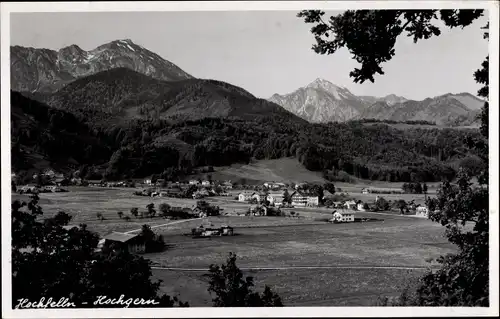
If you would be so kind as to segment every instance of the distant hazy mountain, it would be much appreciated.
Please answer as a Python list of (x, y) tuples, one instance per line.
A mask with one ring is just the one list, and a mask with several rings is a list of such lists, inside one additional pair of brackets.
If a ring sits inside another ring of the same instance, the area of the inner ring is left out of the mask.
[(384, 97), (364, 96), (360, 96), (359, 98), (365, 102), (370, 105), (377, 102), (384, 102), (388, 104), (389, 105), (393, 105), (397, 103), (401, 103), (409, 100), (401, 96), (393, 95), (395, 94), (391, 94)]
[(43, 92), (53, 92), (70, 82), (76, 79), (107, 70), (120, 67), (124, 67), (161, 80), (170, 81), (185, 80), (193, 77), (175, 65), (156, 54), (138, 45), (128, 40), (117, 40), (100, 46), (87, 52), (76, 45), (69, 46), (56, 51), (52, 50), (18, 46), (12, 46), (10, 50), (11, 54), (11, 89), (16, 91)]
[(470, 125), (476, 121), (476, 115), (480, 112), (480, 108), (485, 102), (469, 94), (461, 94), (457, 95), (451, 94), (448, 94), (432, 98), (428, 98), (422, 101), (416, 101), (410, 100), (400, 103), (395, 103), (391, 105), (383, 101), (376, 102), (364, 110), (359, 118), (372, 119), (402, 121), (412, 121), (421, 120), (435, 123), (439, 125)]
[(259, 99), (243, 89), (227, 83), (213, 80), (191, 79), (179, 81), (161, 81), (126, 68), (117, 68), (110, 70), (104, 71), (75, 80), (54, 93), (26, 93), (24, 94), (59, 109), (71, 112), (87, 122), (104, 125), (121, 123), (131, 119), (151, 119), (160, 118), (177, 120), (194, 120), (206, 117), (235, 117), (243, 119), (253, 119), (264, 116), (280, 117), (302, 122), (300, 118), (277, 105), (264, 99)]
[(269, 100), (278, 104), (293, 113), (311, 122), (318, 122), (345, 121), (355, 119), (372, 119), (402, 121), (421, 120), (443, 125), (469, 125), (475, 122), (475, 117), (485, 102), (469, 93), (447, 94), (419, 101), (408, 100), (404, 97), (391, 94), (384, 97), (364, 96), (357, 96), (351, 93), (348, 89), (335, 85), (325, 79), (317, 79), (313, 82), (291, 93), (284, 95), (274, 94)]
[(367, 102), (351, 93), (348, 89), (337, 86), (325, 80), (318, 78), (310, 84), (291, 93), (284, 95), (274, 94), (269, 100), (280, 105), (287, 110), (311, 122), (346, 121), (358, 117), (366, 106)]

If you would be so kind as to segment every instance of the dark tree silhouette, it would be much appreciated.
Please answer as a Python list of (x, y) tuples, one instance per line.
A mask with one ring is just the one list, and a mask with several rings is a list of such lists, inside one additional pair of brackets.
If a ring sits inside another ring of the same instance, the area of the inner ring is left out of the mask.
[(236, 254), (230, 253), (225, 264), (221, 265), (211, 265), (209, 269), (209, 286), (208, 291), (215, 295), (213, 299), (213, 305), (216, 307), (283, 307), (282, 299), (266, 285), (263, 293), (254, 292), (252, 289), (254, 285), (253, 277), (244, 277), (242, 271), (236, 266)]

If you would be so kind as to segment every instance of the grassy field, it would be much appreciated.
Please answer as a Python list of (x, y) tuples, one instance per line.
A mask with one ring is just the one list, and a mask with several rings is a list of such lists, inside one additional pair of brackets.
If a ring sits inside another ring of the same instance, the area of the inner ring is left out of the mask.
[(395, 123), (364, 123), (364, 125), (387, 125), (394, 128), (401, 130), (410, 129), (441, 129), (439, 130), (446, 129), (464, 130), (471, 129), (479, 129), (479, 124), (474, 125), (462, 126), (451, 127), (443, 125), (435, 125), (421, 124), (415, 125), (417, 124)]
[[(264, 160), (260, 160), (247, 165), (243, 164), (236, 164), (225, 167), (215, 167), (215, 172), (211, 173), (213, 180), (231, 180), (235, 182), (244, 178), (249, 183), (260, 184), (271, 181), (288, 183), (292, 182), (297, 183), (301, 182), (324, 183), (327, 181), (322, 177), (320, 172), (313, 172), (306, 169), (294, 158), (280, 158), (282, 159)], [(200, 174), (192, 177), (206, 178), (205, 174)]]
[[(248, 275), (254, 276), (259, 290), (266, 283), (281, 295), (287, 305), (301, 306), (324, 306), (339, 305), (355, 306), (372, 305), (379, 295), (397, 295), (407, 281), (422, 274), (430, 260), (454, 250), (443, 236), (443, 228), (438, 224), (425, 219), (394, 214), (356, 213), (356, 217), (371, 217), (379, 220), (360, 223), (340, 224), (329, 224), (323, 221), (331, 215), (331, 209), (314, 208), (293, 209), (300, 214), (301, 218), (228, 216), (206, 218), (168, 225), (169, 221), (161, 218), (147, 219), (133, 219), (129, 222), (119, 219), (116, 212), (122, 211), (128, 214), (132, 206), (144, 211), (147, 204), (153, 202), (157, 206), (164, 201), (173, 206), (191, 207), (196, 201), (183, 199), (141, 197), (132, 195), (134, 189), (111, 189), (74, 187), (67, 193), (52, 193), (42, 194), (40, 203), (46, 215), (51, 215), (59, 211), (64, 211), (74, 216), (73, 224), (86, 223), (90, 229), (102, 234), (112, 231), (131, 231), (146, 223), (155, 226), (164, 225), (153, 230), (163, 235), (168, 246), (165, 252), (145, 255), (160, 269), (153, 269), (153, 277), (164, 280), (160, 289), (168, 294), (180, 294), (181, 299), (189, 301), (193, 306), (211, 306), (211, 299), (207, 291), (207, 278), (203, 275), (212, 263), (223, 263), (228, 253), (233, 252), (238, 255), (237, 265)], [(200, 224), (219, 226), (225, 224), (234, 227), (236, 235), (231, 237), (218, 237), (210, 239), (194, 239), (184, 234)], [(227, 213), (243, 212), (249, 205), (230, 198), (209, 198), (213, 204), (218, 205)], [(99, 211), (106, 219), (101, 222), (95, 216)], [(26, 196), (13, 194), (13, 199), (26, 199)], [(389, 268), (394, 266), (413, 268), (410, 270)], [(183, 268), (174, 271), (160, 268)], [(263, 270), (254, 268), (273, 268)]]
[[(194, 306), (209, 306), (211, 299), (206, 290), (208, 286), (205, 273), (211, 263), (223, 263), (228, 253), (233, 252), (238, 255), (237, 263), (246, 275), (254, 276), (258, 289), (262, 289), (264, 283), (276, 290), (288, 305), (301, 306), (325, 306), (342, 305), (355, 306), (372, 305), (380, 295), (394, 296), (401, 292), (407, 281), (423, 274), (425, 267), (433, 265), (428, 261), (454, 250), (444, 238), (442, 227), (427, 220), (397, 216), (376, 216), (382, 220), (371, 222), (333, 225), (305, 219), (257, 217), (226, 217), (210, 219), (213, 224), (227, 223), (235, 227), (236, 236), (207, 239), (194, 239), (181, 235), (188, 230), (188, 225), (182, 224), (176, 229), (165, 229), (161, 231), (169, 245), (167, 252), (148, 255), (158, 268), (182, 268), (178, 270), (154, 269), (154, 277), (163, 280), (162, 289), (165, 293), (178, 294)], [(387, 269), (378, 267), (414, 267), (423, 269)], [(346, 267), (341, 269), (323, 269), (315, 267)], [(368, 217), (371, 213), (360, 213), (357, 215)], [(283, 268), (261, 270), (250, 268)], [(313, 269), (302, 269), (309, 266)], [(190, 269), (199, 271), (185, 271)]]

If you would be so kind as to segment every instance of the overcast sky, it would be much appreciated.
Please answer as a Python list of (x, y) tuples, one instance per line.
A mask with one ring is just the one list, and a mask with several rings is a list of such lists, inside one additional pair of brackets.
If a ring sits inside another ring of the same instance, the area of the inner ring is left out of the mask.
[(284, 94), (306, 85), (317, 78), (323, 78), (351, 90), (353, 94), (380, 96), (395, 94), (418, 100), (446, 93), (470, 92), (475, 95), (479, 87), (473, 80), (473, 73), (488, 54), (488, 45), (480, 28), (487, 22), (484, 17), (465, 29), (443, 29), (440, 36), (414, 44), (410, 38), (401, 38), (396, 45), (396, 56), (389, 62), (382, 65), (385, 75), (375, 77), (375, 83), (354, 84), (348, 75), (357, 65), (345, 48), (330, 56), (319, 55), (310, 50), (314, 40), (310, 32), (311, 26), (296, 17), (296, 11), (243, 11), (239, 12), (154, 12), (110, 13), (11, 13), (11, 44), (58, 50), (71, 44), (76, 44), (87, 51), (115, 39), (129, 39), (167, 59), (195, 77), (216, 79), (240, 86), (257, 96), (267, 98), (276, 93)]

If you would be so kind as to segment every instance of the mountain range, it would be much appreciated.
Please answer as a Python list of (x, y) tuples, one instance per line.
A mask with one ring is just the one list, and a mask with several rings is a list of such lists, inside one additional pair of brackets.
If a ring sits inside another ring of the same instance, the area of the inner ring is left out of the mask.
[[(446, 95), (421, 101), (413, 101), (394, 95), (384, 97), (356, 96), (347, 89), (319, 79), (289, 95), (274, 95), (271, 100), (258, 98), (242, 88), (220, 81), (195, 78), (170, 62), (128, 40), (116, 40), (87, 52), (74, 45), (58, 50), (11, 47), (11, 132), (13, 168), (29, 180), (32, 173), (48, 168), (71, 172), (81, 168), (87, 179), (137, 177), (158, 174), (170, 179), (191, 173), (193, 168), (248, 163), (254, 159), (270, 159), (294, 157), (309, 170), (321, 171), (332, 179), (338, 170), (362, 178), (396, 181), (411, 181), (411, 172), (417, 172), (422, 180), (434, 180), (453, 175), (454, 171), (450, 166), (470, 155), (463, 147), (464, 136), (478, 134), (477, 130), (420, 130), (416, 128), (400, 129), (385, 125), (367, 125), (349, 120), (362, 118), (439, 119), (463, 123), (483, 103), (470, 94)], [(334, 119), (349, 123), (312, 125), (307, 122), (329, 122)]]
[(109, 42), (87, 52), (75, 44), (56, 50), (11, 46), (11, 89), (60, 109), (92, 114), (87, 120), (119, 122), (123, 119), (157, 117), (184, 120), (193, 120), (208, 116), (217, 117), (235, 116), (246, 119), (257, 116), (270, 116), (277, 114), (292, 118), (294, 114), (299, 118), (313, 123), (340, 122), (364, 119), (403, 121), (425, 121), (447, 126), (472, 125), (484, 102), (470, 93), (448, 94), (416, 101), (392, 94), (383, 97), (357, 96), (347, 89), (320, 78), (305, 86), (285, 95), (274, 94), (270, 99), (259, 99), (243, 89), (220, 81), (197, 79), (169, 61), (127, 39)]
[(259, 99), (243, 89), (220, 81), (200, 79), (191, 79), (176, 81), (166, 81), (158, 80), (127, 68), (120, 67), (90, 75), (73, 81), (54, 93), (36, 93), (24, 94), (57, 109), (69, 111), (93, 125), (103, 125), (118, 124), (137, 119), (167, 119), (176, 122), (191, 120), (197, 120), (208, 117), (231, 117), (248, 120), (266, 116), (276, 116), (298, 121), (304, 121), (281, 107), (264, 99)]
[(15, 91), (44, 92), (53, 92), (76, 79), (114, 68), (125, 67), (160, 80), (173, 81), (189, 79), (193, 77), (172, 63), (128, 39), (112, 41), (89, 51), (85, 51), (75, 44), (58, 50), (42, 49), (18, 46), (11, 46), (10, 50), (11, 66), (11, 89)]
[(470, 125), (476, 122), (476, 117), (485, 102), (469, 93), (447, 94), (419, 101), (411, 100), (392, 94), (383, 97), (365, 96), (356, 96), (344, 87), (338, 86), (326, 80), (318, 78), (313, 82), (290, 93), (283, 95), (275, 94), (268, 99), (291, 112), (310, 122), (316, 123), (333, 122), (341, 122), (350, 120), (369, 119), (400, 121), (425, 121), (447, 126)]

